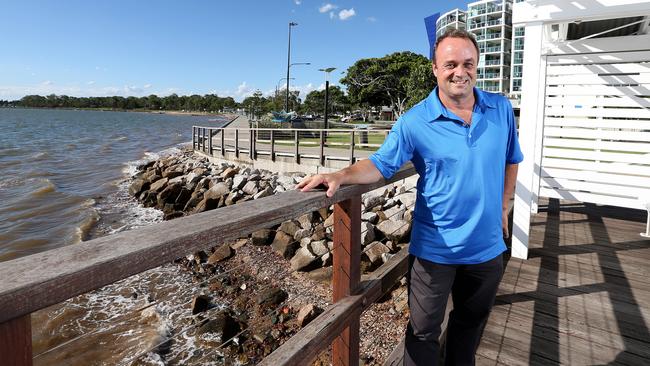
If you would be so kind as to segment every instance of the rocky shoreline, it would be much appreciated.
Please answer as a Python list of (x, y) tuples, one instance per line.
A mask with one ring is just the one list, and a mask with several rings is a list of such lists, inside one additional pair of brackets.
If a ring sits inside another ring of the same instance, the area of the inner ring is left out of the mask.
[[(316, 317), (328, 304), (331, 294), (329, 279), (331, 275), (333, 214), (330, 206), (269, 228), (256, 231), (247, 237), (176, 260), (197, 279), (208, 284), (204, 293), (193, 298), (191, 309), (196, 318), (196, 338), (204, 344), (221, 348), (220, 357), (237, 360), (239, 364), (255, 364)], [(214, 164), (188, 150), (139, 166), (128, 192), (146, 207), (154, 207), (163, 211), (165, 220), (207, 211), (292, 190), (305, 175), (300, 173), (284, 175), (232, 164)], [(362, 199), (362, 273), (373, 271), (409, 242), (412, 210), (415, 199), (415, 188), (406, 184), (387, 187), (365, 194)], [(366, 333), (371, 339), (362, 341), (361, 351), (366, 364), (379, 364), (399, 341), (405, 321), (405, 289), (402, 285), (394, 290), (390, 300), (373, 306), (362, 318), (362, 336)], [(206, 310), (214, 308), (217, 302), (228, 305), (215, 315), (206, 316)], [(158, 353), (164, 355), (165, 348), (159, 346)], [(385, 325), (385, 317), (393, 318)], [(321, 363), (328, 364), (326, 356)]]

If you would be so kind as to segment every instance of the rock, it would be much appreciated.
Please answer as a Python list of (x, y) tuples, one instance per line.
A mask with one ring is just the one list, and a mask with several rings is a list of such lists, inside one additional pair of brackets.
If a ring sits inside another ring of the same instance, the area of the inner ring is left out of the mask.
[(234, 190), (238, 190), (242, 189), (247, 182), (247, 180), (245, 176), (241, 175), (235, 175), (233, 178), (233, 184), (231, 189)]
[(161, 178), (152, 183), (149, 189), (150, 192), (154, 192), (157, 193), (163, 189), (167, 183), (168, 182), (168, 178)]
[(271, 245), (274, 250), (281, 255), (286, 259), (290, 259), (294, 255), (296, 250), (299, 246), (299, 244), (293, 240), (293, 237), (282, 231), (277, 231), (274, 239)]
[(396, 243), (408, 242), (411, 227), (411, 223), (401, 220), (389, 220), (384, 221), (377, 225), (377, 229), (383, 233), (386, 238)]
[(233, 177), (239, 172), (239, 168), (237, 167), (227, 167), (221, 174), (221, 178), (225, 180), (226, 179)]
[(211, 210), (217, 208), (218, 208), (219, 199), (213, 199), (205, 197), (197, 204), (193, 211), (193, 213), (198, 213)]
[(210, 302), (210, 298), (206, 295), (198, 295), (193, 298), (191, 306), (191, 310), (193, 315), (203, 312), (209, 308)]
[(308, 324), (313, 320), (320, 314), (324, 311), (313, 304), (309, 304), (302, 307), (299, 311), (297, 315), (296, 321), (298, 326), (302, 328)]
[(384, 214), (388, 219), (396, 221), (399, 220), (403, 220), (404, 212), (407, 210), (403, 207), (398, 206), (394, 206), (385, 210), (384, 209)]
[(310, 238), (314, 241), (322, 240), (326, 238), (326, 230), (323, 225), (324, 224), (319, 224), (313, 229), (313, 233)]
[(294, 188), (295, 187), (295, 183), (293, 178), (287, 176), (281, 175), (277, 177), (277, 183), (283, 186), (285, 189), (290, 190)]
[(146, 190), (149, 189), (150, 183), (142, 179), (136, 179), (129, 187), (128, 191), (130, 195), (134, 196), (138, 196), (141, 192)]
[(410, 192), (406, 192), (396, 196), (396, 200), (397, 199), (405, 206), (411, 209), (413, 209), (417, 197), (416, 193)]
[(271, 237), (272, 233), (270, 229), (262, 229), (256, 231), (251, 234), (251, 243), (256, 246), (263, 246), (269, 244)]
[(210, 333), (220, 335), (221, 342), (225, 342), (236, 336), (241, 330), (241, 326), (233, 316), (227, 311), (223, 311), (217, 314), (216, 314), (214, 319), (211, 319), (201, 325), (197, 331), (197, 336), (198, 336)]
[(270, 307), (275, 308), (280, 304), (287, 299), (288, 295), (285, 291), (281, 289), (276, 287), (268, 288), (261, 291), (257, 298), (256, 303), (262, 307)]
[(258, 190), (257, 182), (253, 181), (248, 181), (244, 186), (242, 189), (243, 192), (249, 195), (253, 195), (257, 194)]
[(315, 221), (315, 212), (310, 212), (308, 213), (303, 215), (298, 218), (298, 222), (303, 229), (311, 229), (313, 226)]
[(389, 248), (380, 242), (376, 241), (371, 243), (364, 249), (364, 253), (368, 258), (373, 265), (384, 262), (382, 260), (382, 255), (390, 252)]
[(327, 207), (323, 207), (317, 211), (320, 216), (320, 217), (322, 220), (323, 221), (327, 219), (329, 217), (330, 213), (328, 208)]
[(238, 199), (242, 197), (242, 194), (239, 193), (239, 191), (233, 191), (229, 193), (225, 200), (225, 205), (229, 206), (236, 203)]
[(363, 195), (363, 203), (365, 207), (366, 211), (368, 211), (372, 209), (372, 208), (376, 206), (381, 205), (385, 202), (385, 199), (383, 193), (384, 192), (372, 191)]
[(200, 192), (194, 191), (196, 192), (193, 192), (190, 198), (186, 204), (183, 209), (183, 211), (188, 212), (192, 211), (203, 199), (203, 192), (199, 191)]
[(192, 190), (196, 187), (196, 184), (200, 181), (202, 176), (193, 172), (189, 172), (185, 177), (185, 180), (187, 189)]
[(332, 265), (333, 259), (332, 253), (328, 251), (327, 253), (320, 257), (322, 264), (323, 267)]
[(313, 254), (319, 257), (323, 256), (324, 254), (328, 253), (328, 249), (325, 240), (321, 240), (319, 241), (314, 241), (310, 243), (310, 247)]
[(233, 256), (234, 252), (231, 247), (227, 244), (223, 244), (216, 249), (208, 259), (207, 262), (208, 264), (213, 265), (217, 263), (227, 259)]
[(242, 247), (248, 243), (248, 239), (244, 238), (237, 240), (236, 242), (230, 245), (230, 246), (233, 250), (237, 250)]
[(172, 184), (167, 186), (157, 195), (157, 202), (159, 206), (164, 206), (171, 203), (173, 211), (173, 206), (182, 188), (180, 184)]
[(172, 178), (171, 178), (168, 183), (169, 184), (184, 184), (184, 182), (185, 176), (183, 175)]
[(317, 257), (312, 254), (307, 248), (301, 248), (297, 250), (295, 255), (291, 258), (290, 263), (292, 270), (297, 271), (307, 271), (313, 267), (314, 267), (314, 262), (316, 262)]
[(330, 285), (332, 276), (332, 268), (331, 266), (329, 267), (321, 267), (307, 273), (308, 277), (315, 281), (329, 285)]
[(364, 246), (374, 241), (375, 239), (375, 234), (374, 225), (369, 222), (362, 222), (361, 227), (361, 244)]
[(170, 179), (178, 177), (183, 175), (183, 172), (179, 170), (175, 170), (176, 168), (174, 167), (170, 167), (172, 168), (169, 168), (162, 173), (162, 177)]
[(254, 199), (258, 199), (266, 197), (273, 195), (273, 190), (270, 186), (268, 187), (267, 187), (253, 196)]
[(294, 240), (298, 241), (304, 238), (309, 237), (312, 235), (311, 230), (307, 229), (300, 229), (296, 231), (294, 235)]
[(166, 213), (163, 218), (165, 221), (180, 217), (181, 217), (185, 214), (181, 211), (171, 211), (173, 212)]
[(140, 199), (145, 207), (152, 207), (156, 205), (157, 201), (157, 192), (147, 191), (142, 194)]
[(364, 212), (361, 216), (362, 221), (366, 221), (372, 223), (372, 224), (376, 224), (377, 223), (379, 218), (376, 212), (366, 212), (365, 214)]
[(278, 229), (278, 230), (282, 231), (291, 236), (294, 237), (295, 234), (300, 228), (296, 222), (292, 220), (290, 221), (286, 221), (282, 223)]
[(190, 199), (192, 196), (192, 191), (188, 189), (185, 187), (181, 187), (181, 189), (174, 203), (174, 206), (176, 210), (183, 210), (187, 203)]
[(207, 198), (216, 199), (220, 199), (221, 197), (230, 193), (230, 190), (228, 186), (225, 182), (219, 182), (214, 185), (209, 190), (205, 192), (204, 197)]
[(382, 209), (385, 210), (386, 210), (393, 207), (397, 205), (398, 201), (395, 200), (391, 198), (391, 199), (386, 200), (384, 204), (382, 205)]
[(309, 246), (311, 243), (311, 238), (307, 237), (303, 238), (299, 241), (299, 246), (303, 248), (309, 248)]
[(332, 213), (331, 216), (330, 214), (326, 220), (325, 219), (324, 225), (326, 228), (330, 228), (333, 227), (334, 220), (334, 216)]

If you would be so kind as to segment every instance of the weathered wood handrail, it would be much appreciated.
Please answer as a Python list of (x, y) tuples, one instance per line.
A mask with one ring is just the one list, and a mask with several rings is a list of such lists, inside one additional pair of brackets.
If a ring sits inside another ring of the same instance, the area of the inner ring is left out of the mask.
[[(0, 333), (0, 339), (25, 339), (25, 333), (30, 331), (29, 316), (33, 312), (131, 276), (159, 266), (191, 253), (245, 236), (257, 230), (271, 226), (315, 210), (345, 201), (356, 200), (364, 193), (383, 186), (409, 177), (416, 172), (411, 167), (400, 170), (392, 179), (366, 185), (342, 186), (334, 197), (329, 198), (321, 191), (305, 193), (297, 191), (289, 191), (281, 194), (222, 208), (92, 240), (0, 263)], [(29, 347), (13, 348), (17, 361), (25, 358), (19, 352), (31, 352), (31, 344), (21, 344)], [(345, 297), (343, 301), (349, 301), (350, 297)], [(206, 131), (200, 131), (205, 138)]]

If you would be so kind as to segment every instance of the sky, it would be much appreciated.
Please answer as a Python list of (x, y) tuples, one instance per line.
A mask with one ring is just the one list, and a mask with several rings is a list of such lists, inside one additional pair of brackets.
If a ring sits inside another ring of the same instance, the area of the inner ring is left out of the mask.
[(291, 30), (291, 63), (311, 63), (291, 66), (291, 90), (300, 90), (302, 99), (310, 91), (324, 88), (325, 74), (317, 69), (335, 67), (329, 78), (331, 85), (338, 85), (343, 72), (359, 59), (384, 56), (397, 51), (409, 51), (429, 56), (424, 18), (438, 12), (443, 13), (454, 8), (466, 8), (467, 0), (409, 0), (401, 2), (387, 0), (323, 1), (303, 0), (159, 0), (155, 1), (133, 0), (89, 1), (85, 0), (0, 0), (0, 100), (16, 100), (27, 94), (85, 96), (124, 96), (212, 94), (231, 96), (239, 102), (257, 90), (268, 96), (284, 86), (286, 76), (289, 21), (299, 23)]

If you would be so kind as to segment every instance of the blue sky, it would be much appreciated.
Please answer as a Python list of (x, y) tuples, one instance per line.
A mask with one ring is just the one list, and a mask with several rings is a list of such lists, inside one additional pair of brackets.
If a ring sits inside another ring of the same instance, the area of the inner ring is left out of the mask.
[(292, 62), (310, 62), (312, 65), (296, 65), (291, 68), (292, 86), (304, 93), (323, 87), (325, 78), (318, 68), (337, 67), (330, 77), (330, 83), (337, 84), (342, 72), (360, 58), (380, 57), (393, 52), (407, 50), (428, 56), (428, 42), (423, 19), (434, 13), (447, 11), (456, 7), (465, 8), (467, 1), (408, 0), (403, 2), (384, 0), (331, 1), (293, 0), (259, 0), (113, 1), (64, 0), (58, 1), (0, 0), (0, 99), (14, 100), (28, 94), (62, 94), (78, 96), (200, 94), (215, 93), (221, 96), (232, 96), (238, 101), (258, 89), (266, 94), (273, 93), (281, 78), (286, 77), (288, 22), (292, 21), (300, 24), (292, 29)]

